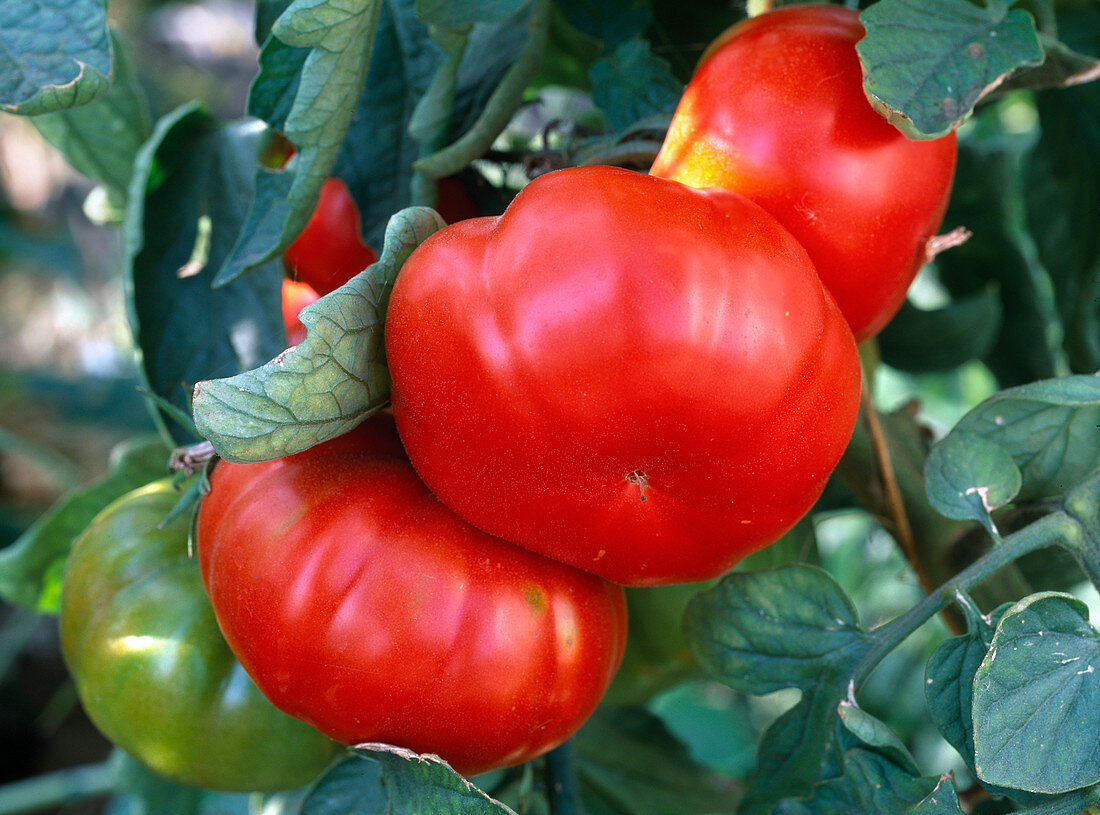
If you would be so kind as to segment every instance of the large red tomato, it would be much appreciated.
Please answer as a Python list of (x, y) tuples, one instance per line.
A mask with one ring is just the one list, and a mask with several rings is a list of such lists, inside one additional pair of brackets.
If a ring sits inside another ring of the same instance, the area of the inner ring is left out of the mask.
[(405, 456), (390, 416), (379, 414), (347, 434), (293, 456), (257, 464), (218, 463), (198, 513), (197, 546), (203, 579), (225, 638), (256, 684), (275, 705), (344, 743), (383, 742), (442, 756), (458, 771), (469, 775), (526, 760), (561, 744), (594, 710), (618, 667), (626, 638), (626, 611), (622, 588), (477, 531), (444, 507), (419, 480)]
[(857, 412), (860, 378), (855, 340), (801, 246), (764, 209), (728, 190), (703, 190), (610, 166), (548, 172), (525, 187), (502, 216), (467, 220), (441, 230), (415, 250), (398, 275), (388, 308), (385, 336), (397, 425), (413, 464), (431, 489), (462, 518), (495, 535), (621, 583), (641, 585), (702, 580), (724, 572), (744, 555), (771, 542), (797, 521), (816, 500), (849, 439)]
[(307, 283), (322, 296), (329, 293), (378, 260), (376, 252), (364, 243), (360, 230), (361, 224), (359, 211), (345, 183), (339, 178), (331, 177), (323, 183), (317, 205), (305, 228), (283, 254), (291, 278)]
[(863, 92), (861, 67), (854, 47), (864, 32), (856, 10), (830, 5), (787, 6), (746, 20), (728, 30), (706, 50), (680, 102), (651, 173), (698, 187), (719, 186), (737, 191), (765, 207), (803, 244), (860, 341), (878, 332), (896, 312), (925, 256), (926, 243), (940, 225), (951, 187), (956, 155), (955, 134), (928, 141), (910, 140), (872, 109)]

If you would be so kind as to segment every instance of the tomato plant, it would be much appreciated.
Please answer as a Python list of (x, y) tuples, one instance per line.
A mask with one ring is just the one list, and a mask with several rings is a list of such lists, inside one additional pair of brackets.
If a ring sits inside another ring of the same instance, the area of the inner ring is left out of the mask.
[(955, 166), (956, 134), (932, 140), (909, 139), (872, 108), (863, 91), (861, 66), (854, 46), (865, 34), (856, 10), (828, 5), (783, 7), (737, 24), (714, 41), (705, 52), (680, 101), (666, 139), (650, 172), (698, 187), (718, 186), (738, 191), (767, 209), (803, 244), (859, 341), (876, 334), (898, 310), (944, 215)]
[[(0, 815), (40, 808), (169, 813), (468, 812), (531, 815), (752, 815), (1081, 813), (1100, 802), (1100, 672), (1092, 671), (1100, 637), (1084, 603), (1100, 585), (1100, 243), (1095, 226), (1100, 154), (1100, 6), (1096, 2), (584, 0), (276, 0), (254, 4), (243, 27), (238, 3), (3, 0), (0, 4), (0, 662)], [(215, 478), (202, 513), (211, 588), (241, 663), (207, 686), (228, 640), (191, 636), (205, 586), (193, 560), (177, 564), (192, 588), (159, 589), (116, 637), (91, 638), (65, 666), (60, 647), (159, 581), (159, 574), (114, 592), (115, 561), (160, 563), (161, 534), (184, 537), (179, 526), (108, 538), (96, 515), (118, 497), (164, 477), (167, 460), (192, 500)], [(322, 745), (287, 774), (277, 771), (298, 737), (245, 738), (225, 704), (259, 697), (243, 667), (290, 713), (259, 732), (291, 726)], [(253, 786), (303, 782), (331, 749), (340, 756), (307, 790), (226, 796), (185, 784)], [(470, 780), (420, 750), (439, 750), (465, 772), (501, 766)], [(300, 729), (299, 714), (352, 746)], [(120, 749), (95, 733), (71, 688)], [(89, 539), (103, 543), (101, 565), (87, 566)]]
[(541, 176), (523, 189), (502, 217), (462, 221), (433, 235), (412, 254), (399, 273), (389, 305), (385, 333), (394, 408), (401, 436), (416, 469), (441, 500), (478, 528), (626, 585), (703, 580), (721, 574), (747, 553), (773, 541), (800, 518), (817, 498), (853, 430), (860, 388), (856, 344), (832, 300), (824, 292), (802, 247), (762, 209), (733, 192), (703, 191), (631, 171), (604, 167), (561, 170)]
[(85, 710), (107, 737), (158, 773), (185, 783), (221, 790), (275, 790), (301, 786), (313, 780), (336, 756), (339, 746), (309, 726), (275, 709), (252, 683), (222, 637), (202, 584), (198, 564), (188, 553), (189, 518), (185, 515), (163, 524), (179, 498), (167, 479), (129, 493), (103, 510), (77, 540), (68, 559), (62, 588), (60, 622), (62, 648)]
[(626, 604), (620, 587), (476, 531), (446, 509), (422, 484), (405, 458), (391, 418), (381, 413), (345, 435), (291, 457), (255, 464), (218, 463), (198, 514), (197, 545), (204, 581), (227, 640), (262, 690), (279, 707), (344, 743), (383, 742), (440, 755), (465, 775), (522, 762), (561, 743), (591, 714), (618, 667), (626, 636)]
[(327, 178), (322, 186), (316, 207), (302, 232), (284, 252), (284, 258), (291, 278), (308, 284), (320, 295), (328, 294), (378, 259), (374, 249), (364, 243), (361, 233), (360, 213), (345, 184), (340, 178)]

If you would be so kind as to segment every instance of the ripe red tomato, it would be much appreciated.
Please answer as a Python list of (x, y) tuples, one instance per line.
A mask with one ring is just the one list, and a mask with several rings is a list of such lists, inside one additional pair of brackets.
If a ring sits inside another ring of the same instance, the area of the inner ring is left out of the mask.
[(203, 579), (224, 635), (254, 681), (275, 705), (343, 743), (384, 742), (441, 756), (466, 775), (524, 761), (559, 745), (591, 714), (613, 677), (622, 655), (626, 634), (626, 605), (621, 587), (476, 531), (443, 506), (417, 477), (404, 454), (391, 417), (380, 413), (349, 433), (293, 456), (257, 464), (218, 463), (198, 514), (197, 545)]
[(322, 296), (334, 290), (377, 260), (377, 253), (362, 241), (359, 211), (344, 182), (333, 176), (323, 183), (317, 206), (303, 231), (284, 252), (284, 259), (291, 277), (309, 284)]
[(283, 320), (286, 333), (288, 346), (294, 346), (300, 343), (305, 337), (307, 333), (306, 328), (298, 318), (300, 311), (306, 306), (319, 299), (319, 295), (308, 283), (286, 279), (282, 284), (281, 300)]
[(697, 187), (722, 187), (740, 192), (768, 210), (803, 244), (859, 340), (873, 336), (894, 316), (925, 256), (926, 243), (940, 225), (950, 192), (956, 157), (956, 135), (925, 141), (910, 140), (872, 109), (863, 92), (861, 67), (854, 47), (864, 33), (856, 10), (830, 5), (787, 6), (738, 23), (715, 41), (704, 54), (680, 102), (667, 137), (650, 172)]
[(431, 489), (460, 516), (488, 532), (620, 583), (639, 585), (695, 581), (717, 576), (750, 552), (775, 540), (810, 508), (839, 458), (854, 426), (861, 382), (853, 337), (801, 246), (763, 209), (729, 190), (702, 190), (609, 166), (551, 171), (526, 186), (502, 216), (466, 220), (443, 229), (418, 247), (399, 272), (388, 308), (385, 336), (397, 425), (413, 464)]

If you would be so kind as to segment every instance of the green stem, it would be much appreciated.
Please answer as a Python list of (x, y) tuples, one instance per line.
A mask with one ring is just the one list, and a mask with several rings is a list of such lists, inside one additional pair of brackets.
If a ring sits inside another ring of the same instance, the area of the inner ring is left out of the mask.
[(549, 808), (551, 815), (581, 815), (583, 810), (581, 806), (572, 745), (572, 738), (546, 755), (546, 782)]
[(873, 631), (874, 640), (871, 649), (861, 663), (853, 678), (858, 687), (880, 661), (927, 621), (956, 600), (960, 593), (964, 594), (1006, 566), (1026, 554), (1055, 545), (1077, 549), (1083, 536), (1081, 526), (1066, 514), (1059, 512), (1048, 515), (1007, 537), (984, 556), (938, 588), (913, 608)]
[(1076, 559), (1095, 587), (1100, 590), (1100, 471), (1096, 471), (1073, 489), (1065, 499), (1066, 512), (1081, 525), (1082, 533), (1079, 541), (1071, 549)]
[(30, 812), (70, 803), (74, 798), (108, 794), (116, 789), (115, 767), (113, 762), (105, 761), (101, 763), (81, 766), (48, 773), (28, 779), (11, 783), (0, 787), (0, 815)]

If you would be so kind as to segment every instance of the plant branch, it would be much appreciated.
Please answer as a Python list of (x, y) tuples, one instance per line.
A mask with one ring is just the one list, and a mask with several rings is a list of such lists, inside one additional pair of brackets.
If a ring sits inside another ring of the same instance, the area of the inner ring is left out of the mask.
[(955, 601), (960, 593), (965, 593), (1020, 557), (1047, 547), (1058, 545), (1072, 549), (1078, 546), (1083, 534), (1080, 524), (1064, 513), (1060, 512), (1048, 515), (1010, 535), (986, 554), (928, 595), (915, 607), (871, 631), (874, 638), (872, 647), (853, 676), (857, 688), (885, 656), (932, 617)]
[(108, 760), (101, 763), (80, 766), (48, 773), (0, 787), (0, 815), (31, 812), (70, 803), (74, 798), (109, 794), (116, 790), (116, 776), (114, 762)]

